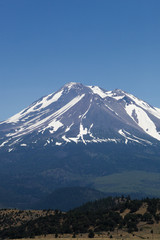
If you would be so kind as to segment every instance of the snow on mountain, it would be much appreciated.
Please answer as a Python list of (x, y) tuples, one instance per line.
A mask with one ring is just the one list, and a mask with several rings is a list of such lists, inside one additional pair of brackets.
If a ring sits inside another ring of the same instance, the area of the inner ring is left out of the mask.
[(6, 121), (4, 122), (11, 123), (16, 122), (20, 120), (22, 118), (28, 114), (32, 112), (34, 112), (38, 110), (38, 111), (44, 108), (45, 108), (54, 102), (55, 102), (61, 97), (63, 90), (60, 91), (55, 94), (51, 94), (45, 97), (38, 101), (30, 107), (24, 110), (10, 118)]
[(49, 145), (54, 145), (61, 146), (61, 145), (73, 142), (77, 144), (81, 141), (83, 144), (109, 142), (117, 143), (121, 142), (126, 144), (135, 142), (141, 144), (152, 144), (160, 141), (160, 109), (152, 107), (147, 103), (119, 89), (112, 91), (108, 91), (96, 86), (85, 86), (79, 83), (72, 82), (65, 85), (58, 91), (41, 98), (19, 113), (13, 116), (7, 120), (0, 123), (0, 149), (5, 148), (11, 151), (18, 146), (23, 147), (36, 146), (40, 143), (45, 147)]
[(98, 95), (102, 98), (108, 97), (107, 96), (107, 92), (103, 91), (102, 89), (97, 86), (88, 86), (93, 92), (93, 93)]
[(136, 105), (132, 104), (129, 105), (125, 107), (126, 111), (128, 114), (146, 133), (160, 141), (160, 136), (158, 132), (157, 131), (156, 126), (152, 120), (151, 120), (147, 114), (141, 107), (137, 107)]

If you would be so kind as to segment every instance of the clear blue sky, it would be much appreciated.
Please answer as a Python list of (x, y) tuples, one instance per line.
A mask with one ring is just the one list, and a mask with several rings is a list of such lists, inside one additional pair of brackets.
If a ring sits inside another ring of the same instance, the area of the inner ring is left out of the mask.
[(48, 94), (57, 90), (66, 83), (71, 81), (80, 82), (87, 85), (98, 85), (108, 90), (112, 90), (118, 88), (127, 91), (157, 107), (160, 107), (160, 0), (0, 0), (0, 120), (3, 120), (18, 112), (42, 96)]

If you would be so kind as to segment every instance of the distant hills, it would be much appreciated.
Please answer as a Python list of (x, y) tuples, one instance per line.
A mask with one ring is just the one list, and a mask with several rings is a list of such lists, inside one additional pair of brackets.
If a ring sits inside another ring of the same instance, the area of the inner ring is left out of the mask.
[(105, 197), (107, 194), (104, 193), (90, 188), (84, 187), (68, 187), (66, 188), (61, 188), (56, 190), (47, 196), (43, 199), (38, 202), (33, 206), (31, 207), (34, 209), (58, 209), (62, 211), (67, 211), (76, 207), (78, 207), (89, 201), (97, 200)]

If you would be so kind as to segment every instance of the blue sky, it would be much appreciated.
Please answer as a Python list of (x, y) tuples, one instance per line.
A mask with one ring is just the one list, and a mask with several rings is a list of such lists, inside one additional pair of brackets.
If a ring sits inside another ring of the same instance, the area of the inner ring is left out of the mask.
[(133, 94), (155, 106), (160, 108), (160, 13), (160, 0), (13, 0), (0, 0), (0, 121), (5, 119), (18, 112), (42, 96), (46, 95), (57, 90), (66, 83), (71, 81), (78, 82), (88, 85), (98, 85), (108, 90), (119, 88)]

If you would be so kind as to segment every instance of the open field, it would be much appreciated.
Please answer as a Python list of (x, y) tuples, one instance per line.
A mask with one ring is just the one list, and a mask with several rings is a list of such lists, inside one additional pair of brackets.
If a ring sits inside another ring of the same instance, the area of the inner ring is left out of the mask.
[[(118, 240), (131, 240), (129, 239), (138, 240), (146, 239), (155, 240), (159, 240), (160, 238), (160, 234), (143, 234), (138, 233), (132, 234), (125, 233), (119, 234), (118, 235), (113, 233), (113, 235), (108, 235), (106, 234), (100, 237), (99, 236), (95, 236), (94, 239), (99, 240), (111, 240), (109, 239)], [(48, 235), (44, 236), (38, 236), (33, 239), (42, 240), (55, 240), (58, 238), (56, 238), (52, 235)], [(58, 239), (61, 240), (70, 240), (74, 239), (72, 236), (65, 236), (63, 237), (59, 237)], [(74, 238), (77, 240), (87, 240), (91, 238), (85, 237), (81, 236), (83, 237), (78, 237)], [(24, 238), (21, 240), (29, 240), (32, 238)], [(13, 240), (17, 240), (19, 239), (15, 239)]]
[(95, 178), (94, 183), (94, 188), (99, 190), (103, 192), (113, 192), (111, 193), (117, 192), (117, 187), (119, 192), (127, 193), (131, 192), (133, 193), (142, 192), (142, 189), (148, 197), (149, 196), (151, 195), (156, 196), (160, 196), (159, 181), (160, 183), (160, 174), (153, 172), (155, 173), (150, 172), (150, 173), (143, 171), (125, 171), (127, 172), (117, 173), (105, 176)]

